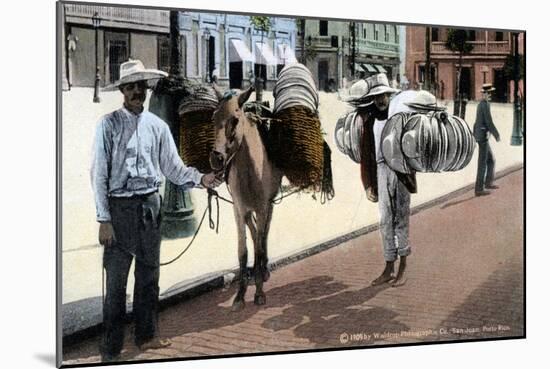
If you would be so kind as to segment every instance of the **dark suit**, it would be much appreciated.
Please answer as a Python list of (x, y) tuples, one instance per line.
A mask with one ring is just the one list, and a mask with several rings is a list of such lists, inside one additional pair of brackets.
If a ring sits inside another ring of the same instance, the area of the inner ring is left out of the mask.
[(495, 164), (495, 159), (489, 144), (489, 133), (493, 135), (497, 141), (500, 140), (500, 135), (493, 122), (490, 110), (490, 105), (487, 100), (482, 100), (477, 107), (476, 120), (473, 129), (474, 136), (478, 144), (479, 153), (478, 154), (478, 164), (475, 188), (476, 192), (484, 191), (485, 187), (492, 184), (494, 180)]

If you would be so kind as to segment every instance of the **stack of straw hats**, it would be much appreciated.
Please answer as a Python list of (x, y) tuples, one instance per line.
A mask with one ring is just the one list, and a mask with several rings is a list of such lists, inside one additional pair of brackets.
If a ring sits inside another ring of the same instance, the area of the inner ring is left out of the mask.
[(418, 91), (413, 98), (403, 104), (409, 107), (408, 111), (395, 113), (388, 121), (383, 129), (381, 138), (382, 152), (385, 160), (391, 168), (399, 172), (408, 173), (412, 171), (429, 172), (455, 171), (463, 169), (471, 160), (475, 146), (473, 134), (467, 123), (461, 118), (446, 113), (442, 107), (438, 107), (434, 96), (425, 91)]
[(320, 191), (323, 174), (323, 140), (318, 112), (319, 98), (311, 72), (303, 65), (298, 63), (288, 65), (280, 72), (278, 80), (274, 89), (274, 116), (270, 129), (270, 141), (272, 145), (272, 156), (277, 166), (281, 169), (292, 185), (299, 188)]

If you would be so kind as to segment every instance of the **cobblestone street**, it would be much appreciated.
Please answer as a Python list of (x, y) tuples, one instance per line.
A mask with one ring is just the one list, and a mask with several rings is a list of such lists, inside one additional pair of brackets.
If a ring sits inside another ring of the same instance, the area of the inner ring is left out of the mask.
[[(523, 170), (519, 169), (499, 179), (496, 183), (501, 187), (489, 196), (476, 197), (469, 191), (411, 216), (411, 243), (414, 251), (409, 259), (406, 285), (396, 288), (387, 286), (371, 287), (370, 283), (381, 271), (384, 264), (378, 231), (372, 232), (300, 261), (275, 270), (266, 286), (267, 304), (260, 308), (253, 304), (254, 285), (249, 287), (244, 311), (231, 313), (231, 302), (236, 290), (235, 284), (224, 290), (220, 289), (166, 308), (160, 314), (161, 335), (174, 341), (171, 348), (139, 352), (132, 344), (130, 327), (121, 359), (125, 361), (268, 352), (425, 342), (524, 336), (523, 288)], [(64, 365), (98, 362), (98, 336), (65, 349)]]

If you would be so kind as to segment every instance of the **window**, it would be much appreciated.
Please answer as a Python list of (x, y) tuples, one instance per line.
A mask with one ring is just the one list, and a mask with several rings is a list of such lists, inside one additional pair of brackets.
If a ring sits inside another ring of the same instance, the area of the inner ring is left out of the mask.
[(324, 21), (323, 20), (319, 21), (319, 32), (320, 36), (327, 36), (328, 34), (328, 21)]
[(471, 31), (467, 31), (468, 35), (468, 41), (475, 41), (476, 39), (476, 31), (474, 30), (469, 30)]
[(431, 30), (431, 41), (434, 42), (438, 42), (439, 40), (439, 28), (432, 27)]
[(375, 24), (374, 27), (374, 40), (378, 40), (379, 38), (379, 31), (377, 26)]
[(504, 39), (504, 33), (502, 32), (496, 32), (495, 39), (495, 41), (503, 41)]
[(387, 25), (384, 25), (384, 41), (386, 42), (390, 41), (389, 40), (388, 28)]
[(163, 71), (168, 72), (170, 67), (170, 44), (169, 37), (165, 36), (158, 36), (158, 68)]
[(367, 37), (367, 30), (364, 26), (363, 28), (363, 38), (366, 39)]

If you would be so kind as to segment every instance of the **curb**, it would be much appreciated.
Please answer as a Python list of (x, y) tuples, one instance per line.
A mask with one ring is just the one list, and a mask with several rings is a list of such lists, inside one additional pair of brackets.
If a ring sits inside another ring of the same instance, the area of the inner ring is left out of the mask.
[[(183, 281), (180, 286), (164, 292), (159, 296), (159, 312), (171, 306), (220, 288), (227, 288), (236, 278), (239, 274), (239, 268), (228, 270), (210, 274), (190, 281)], [(374, 223), (316, 245), (312, 245), (292, 254), (281, 257), (269, 263), (269, 270), (274, 271), (283, 267), (320, 253), (337, 246), (340, 244), (372, 232), (379, 229), (379, 223)], [(440, 204), (444, 203), (450, 199), (464, 194), (473, 190), (476, 185), (472, 183), (456, 190), (418, 205), (411, 208), (411, 216)], [(102, 326), (101, 322), (91, 326), (63, 336), (63, 347), (66, 348), (78, 343), (85, 339), (101, 334)], [(517, 164), (502, 170), (496, 173), (495, 179), (499, 179), (524, 168), (524, 164)], [(131, 320), (132, 312), (129, 312), (126, 317)]]

